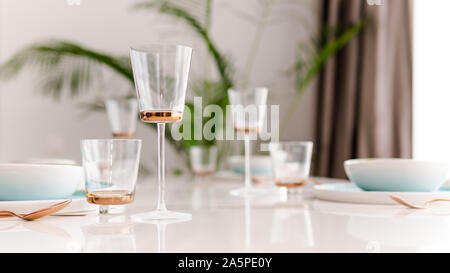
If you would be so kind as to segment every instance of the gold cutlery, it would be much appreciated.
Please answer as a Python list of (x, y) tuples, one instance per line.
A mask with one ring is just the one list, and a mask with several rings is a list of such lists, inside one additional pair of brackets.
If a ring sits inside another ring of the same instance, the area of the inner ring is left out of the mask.
[(422, 205), (415, 205), (410, 203), (398, 196), (393, 194), (390, 194), (389, 197), (398, 203), (413, 209), (425, 209), (429, 207), (431, 205), (438, 202), (450, 202), (450, 199), (435, 199), (427, 202)]
[(52, 205), (52, 206), (42, 209), (26, 214), (17, 214), (13, 212), (9, 211), (0, 211), (0, 217), (17, 217), (23, 220), (30, 221), (32, 221), (41, 218), (59, 211), (68, 205), (72, 200), (66, 200), (66, 201)]

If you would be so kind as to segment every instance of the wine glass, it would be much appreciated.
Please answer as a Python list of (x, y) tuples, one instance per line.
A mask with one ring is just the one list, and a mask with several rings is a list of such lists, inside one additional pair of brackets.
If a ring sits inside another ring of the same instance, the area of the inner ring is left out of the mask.
[(245, 149), (245, 187), (243, 188), (232, 190), (230, 194), (240, 196), (265, 194), (268, 193), (266, 189), (257, 189), (253, 187), (251, 181), (250, 158), (250, 140), (251, 136), (259, 133), (263, 125), (266, 114), (266, 104), (268, 93), (268, 89), (264, 87), (258, 87), (254, 88), (241, 90), (228, 89), (229, 100), (233, 114), (233, 120), (235, 131), (244, 135)]
[(165, 202), (165, 163), (164, 154), (165, 124), (169, 123), (181, 121), (183, 116), (184, 106), (192, 53), (192, 48), (180, 45), (152, 45), (142, 48), (131, 48), (130, 53), (132, 66), (139, 105), (140, 117), (143, 122), (152, 123), (156, 123), (157, 127), (158, 141), (158, 201), (156, 210), (133, 217), (141, 221), (165, 220), (170, 219), (182, 219), (191, 218), (191, 214), (175, 212), (167, 210)]
[(81, 147), (87, 202), (94, 204), (99, 205), (99, 214), (107, 214), (109, 205), (122, 205), (130, 203), (134, 200), (134, 194), (138, 174), (141, 146), (142, 141), (137, 139), (92, 139), (81, 141)]

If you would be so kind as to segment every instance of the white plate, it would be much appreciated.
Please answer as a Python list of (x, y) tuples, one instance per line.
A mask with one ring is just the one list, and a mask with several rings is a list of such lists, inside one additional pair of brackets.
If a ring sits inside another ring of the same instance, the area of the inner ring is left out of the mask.
[[(24, 214), (32, 212), (40, 209), (45, 208), (57, 203), (64, 201), (68, 199), (59, 199), (57, 200), (41, 200), (19, 201), (0, 201), (0, 210), (5, 210), (12, 211), (19, 214)], [(87, 202), (85, 197), (78, 196), (72, 197), (72, 202), (59, 212), (57, 213), (69, 213), (84, 212), (89, 211), (96, 210), (96, 206)]]
[(55, 158), (28, 158), (30, 159), (17, 160), (12, 163), (31, 164), (39, 164), (58, 165), (78, 165), (77, 161), (71, 159)]
[[(228, 181), (234, 180), (233, 181), (243, 182), (244, 180), (244, 175), (242, 174), (238, 174), (234, 172), (231, 170), (223, 170), (215, 173), (212, 177), (215, 181), (217, 179), (221, 180)], [(252, 181), (256, 183), (260, 182), (267, 183), (273, 183), (274, 181), (273, 176), (271, 175), (252, 175)]]
[(387, 192), (363, 191), (353, 184), (349, 183), (333, 183), (314, 186), (314, 195), (319, 199), (328, 201), (349, 203), (370, 204), (376, 204), (391, 205), (398, 204), (387, 195), (391, 194), (395, 194), (407, 200), (408, 202), (420, 204), (433, 199), (450, 199), (450, 189), (442, 188), (438, 191), (434, 192)]
[(236, 180), (243, 181), (244, 174), (237, 174), (231, 170), (222, 170), (217, 172), (213, 175), (214, 180), (215, 179), (228, 180)]
[[(269, 156), (253, 155), (250, 161), (250, 165), (251, 173), (255, 175), (272, 175), (272, 164), (271, 157)], [(232, 171), (238, 174), (244, 175), (245, 171), (245, 156), (231, 156), (228, 158), (228, 162)]]

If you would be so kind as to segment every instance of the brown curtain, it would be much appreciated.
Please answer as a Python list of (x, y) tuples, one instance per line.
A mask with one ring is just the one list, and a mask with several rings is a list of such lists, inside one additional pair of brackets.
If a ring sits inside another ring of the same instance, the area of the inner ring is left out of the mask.
[(362, 33), (352, 41), (334, 57), (328, 61), (320, 77), (318, 103), (315, 175), (328, 177), (345, 178), (343, 161), (354, 158), (372, 158), (376, 157), (389, 158), (407, 158), (412, 156), (412, 73), (411, 0), (383, 0), (381, 6), (369, 6), (365, 0), (324, 0), (322, 22), (329, 26), (345, 25), (351, 22), (357, 22), (364, 18), (368, 18), (368, 23)]

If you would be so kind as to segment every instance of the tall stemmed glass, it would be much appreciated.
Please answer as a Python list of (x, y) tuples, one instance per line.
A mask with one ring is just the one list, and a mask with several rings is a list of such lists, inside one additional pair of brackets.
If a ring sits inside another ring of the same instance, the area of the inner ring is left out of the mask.
[(135, 48), (131, 48), (130, 53), (132, 66), (139, 104), (140, 118), (144, 122), (157, 124), (158, 142), (158, 200), (157, 209), (151, 212), (134, 216), (140, 220), (147, 221), (174, 219), (182, 219), (191, 218), (191, 214), (168, 211), (165, 204), (165, 167), (164, 150), (165, 128), (165, 123), (177, 122), (182, 120), (185, 102), (185, 98), (192, 55), (192, 48), (179, 45), (151, 45), (140, 49)]
[(235, 131), (244, 135), (245, 149), (245, 187), (231, 191), (231, 195), (237, 195), (241, 196), (267, 194), (267, 190), (257, 189), (252, 186), (251, 180), (250, 159), (250, 144), (251, 136), (259, 133), (263, 125), (266, 115), (266, 105), (268, 93), (268, 89), (264, 87), (257, 87), (252, 89), (236, 90), (232, 89), (228, 90), (229, 99), (233, 114), (233, 119)]

